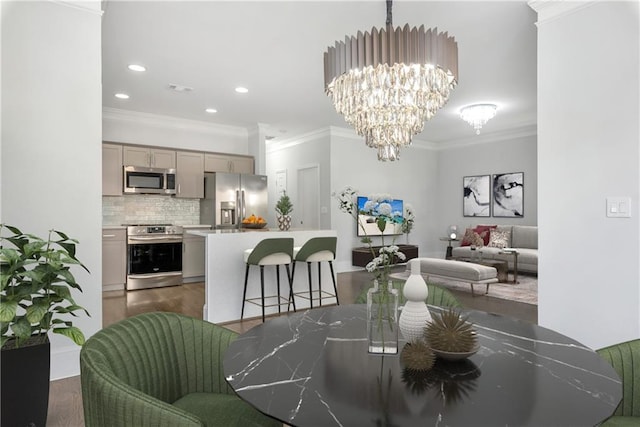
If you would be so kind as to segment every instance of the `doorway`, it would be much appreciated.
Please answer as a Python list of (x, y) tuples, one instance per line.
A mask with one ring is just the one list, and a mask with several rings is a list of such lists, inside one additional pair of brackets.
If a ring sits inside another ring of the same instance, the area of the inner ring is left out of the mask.
[(315, 230), (320, 229), (320, 206), (319, 175), (319, 165), (315, 164), (297, 169), (297, 196), (299, 209), (297, 217), (300, 223), (296, 225), (301, 228)]

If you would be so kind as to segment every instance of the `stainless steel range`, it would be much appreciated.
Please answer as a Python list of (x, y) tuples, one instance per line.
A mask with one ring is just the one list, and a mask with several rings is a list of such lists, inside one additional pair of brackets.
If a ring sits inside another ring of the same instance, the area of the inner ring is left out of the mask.
[(128, 225), (127, 230), (127, 290), (131, 290), (180, 285), (182, 284), (182, 253), (183, 231), (182, 227), (165, 224), (148, 225), (142, 224), (140, 225)]

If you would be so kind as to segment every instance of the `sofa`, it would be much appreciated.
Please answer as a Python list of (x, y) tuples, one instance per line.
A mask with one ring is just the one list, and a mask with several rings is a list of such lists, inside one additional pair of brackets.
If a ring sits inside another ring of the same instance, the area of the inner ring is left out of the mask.
[(452, 258), (470, 258), (474, 256), (480, 258), (502, 260), (507, 261), (510, 270), (514, 270), (514, 256), (503, 252), (503, 248), (510, 248), (518, 251), (518, 272), (538, 273), (538, 226), (510, 225), (479, 225), (473, 228), (467, 228), (460, 246), (452, 248)]

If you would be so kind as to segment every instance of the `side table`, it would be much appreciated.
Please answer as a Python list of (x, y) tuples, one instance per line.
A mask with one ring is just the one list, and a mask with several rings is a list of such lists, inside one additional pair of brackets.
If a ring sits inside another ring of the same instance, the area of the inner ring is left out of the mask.
[(460, 239), (456, 238), (444, 237), (439, 238), (440, 241), (447, 241), (448, 245), (446, 249), (445, 259), (451, 259), (452, 257), (452, 242), (455, 241), (460, 241)]
[(518, 284), (518, 257), (519, 253), (517, 250), (511, 249), (503, 249), (503, 250), (499, 252), (499, 254), (508, 255), (512, 255), (514, 259), (513, 266), (514, 266), (513, 277), (513, 281), (510, 283), (517, 284)]

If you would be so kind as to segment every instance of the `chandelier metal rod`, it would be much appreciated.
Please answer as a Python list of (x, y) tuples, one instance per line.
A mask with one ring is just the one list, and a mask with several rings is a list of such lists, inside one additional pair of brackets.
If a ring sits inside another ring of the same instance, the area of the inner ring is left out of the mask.
[(386, 8), (387, 12), (386, 19), (386, 24), (388, 27), (393, 25), (392, 22), (392, 0), (386, 0)]

